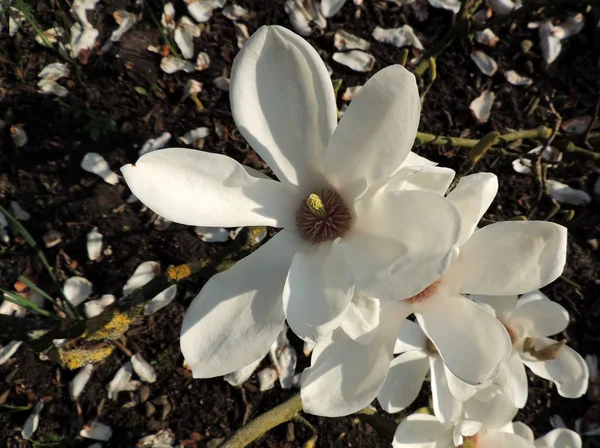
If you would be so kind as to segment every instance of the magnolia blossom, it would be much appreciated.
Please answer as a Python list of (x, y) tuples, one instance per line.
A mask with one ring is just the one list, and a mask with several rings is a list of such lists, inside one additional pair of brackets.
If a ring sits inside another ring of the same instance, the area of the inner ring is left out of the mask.
[(445, 427), (432, 416), (425, 414), (413, 414), (404, 419), (397, 429), (392, 444), (394, 448), (542, 448), (581, 448), (582, 444), (581, 438), (576, 432), (566, 429), (555, 429), (544, 436), (534, 440), (533, 432), (526, 424), (519, 422), (510, 422), (498, 427), (493, 428), (474, 420), (462, 420), (450, 428)]
[(587, 392), (589, 378), (589, 369), (584, 359), (575, 351), (561, 342), (547, 337), (564, 331), (569, 321), (569, 313), (560, 305), (552, 301), (540, 291), (535, 291), (518, 297), (516, 296), (497, 297), (491, 296), (472, 296), (478, 302), (487, 304), (494, 309), (497, 317), (507, 329), (513, 345), (512, 354), (503, 367), (504, 379), (501, 386), (510, 394), (516, 406), (521, 408), (525, 405), (528, 393), (527, 379), (525, 365), (535, 374), (554, 383), (560, 395), (567, 398), (578, 398)]
[[(478, 222), (491, 203), (497, 191), (497, 177), (489, 173), (479, 173), (464, 177), (446, 198), (457, 207), (461, 218), (461, 231), (456, 252), (447, 273), (412, 297), (398, 296), (396, 301), (381, 300), (357, 294), (342, 318), (340, 328), (329, 338), (318, 343), (313, 352), (310, 367), (303, 372), (301, 391), (304, 407), (310, 413), (328, 416), (346, 415), (361, 409), (379, 395), (380, 402), (390, 409), (402, 409), (413, 401), (426, 373), (431, 355), (436, 413), (444, 423), (455, 422), (460, 414), (463, 402), (497, 378), (503, 361), (511, 355), (511, 340), (508, 332), (489, 307), (480, 305), (463, 294), (472, 293), (502, 294), (531, 291), (556, 279), (564, 268), (566, 253), (566, 228), (547, 222), (514, 222), (496, 223), (476, 231)], [(444, 196), (450, 181), (424, 161), (423, 167), (404, 168), (406, 183), (396, 183), (396, 188), (417, 188)], [(411, 313), (415, 314), (421, 329), (417, 336), (413, 335), (412, 348), (418, 349), (393, 360), (393, 350), (398, 331), (410, 333), (412, 325), (401, 329), (401, 321)]]
[(223, 155), (188, 149), (169, 148), (145, 154), (134, 164), (123, 166), (122, 172), (134, 195), (160, 216), (182, 224), (214, 227), (263, 226), (284, 227), (278, 234), (258, 250), (228, 270), (211, 278), (187, 310), (181, 333), (181, 349), (195, 377), (210, 377), (228, 374), (264, 356), (287, 320), (293, 331), (305, 340), (319, 340), (339, 326), (349, 308), (356, 290), (372, 298), (412, 297), (446, 273), (460, 232), (460, 221), (455, 207), (440, 194), (416, 189), (420, 179), (438, 175), (452, 178), (453, 171), (434, 167), (411, 169), (413, 164), (423, 165), (419, 157), (410, 153), (419, 123), (420, 101), (414, 76), (398, 64), (381, 70), (365, 84), (337, 125), (337, 109), (331, 81), (319, 55), (306, 41), (285, 28), (263, 26), (246, 42), (232, 66), (230, 95), (232, 112), (237, 127), (256, 152), (266, 161), (280, 181), (274, 180)]

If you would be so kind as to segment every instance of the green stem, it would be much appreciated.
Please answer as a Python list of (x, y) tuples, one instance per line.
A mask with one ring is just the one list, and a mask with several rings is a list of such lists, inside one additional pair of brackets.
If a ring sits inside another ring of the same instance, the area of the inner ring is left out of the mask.
[[(415, 146), (419, 146), (423, 144), (446, 145), (457, 147), (465, 147), (472, 148), (481, 140), (444, 136), (440, 136), (426, 133), (418, 132), (416, 137)], [(505, 134), (499, 136), (498, 143), (507, 143), (522, 139), (541, 139), (548, 138), (551, 133), (550, 129), (544, 126), (542, 126), (537, 128), (528, 130), (523, 130)]]
[(302, 401), (299, 393), (281, 404), (261, 415), (239, 430), (231, 437), (221, 444), (218, 448), (243, 448), (273, 428), (281, 424), (292, 420), (302, 409)]

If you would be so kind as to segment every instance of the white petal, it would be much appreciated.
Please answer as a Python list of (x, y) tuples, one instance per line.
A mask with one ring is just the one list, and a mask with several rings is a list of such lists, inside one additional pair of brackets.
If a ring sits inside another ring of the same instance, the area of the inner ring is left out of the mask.
[(234, 22), (234, 26), (236, 31), (237, 44), (238, 48), (242, 48), (248, 40), (250, 36), (247, 28), (246, 25), (242, 24), (243, 23)]
[(177, 223), (215, 227), (235, 227), (243, 225), (295, 226), (295, 211), (301, 199), (292, 188), (272, 180), (252, 177), (243, 167), (233, 159), (219, 154), (212, 154), (190, 149), (176, 148), (169, 148), (145, 154), (135, 164), (123, 166), (121, 170), (131, 190), (142, 202), (159, 215)]
[(484, 91), (482, 94), (471, 102), (469, 107), (475, 117), (479, 123), (483, 123), (488, 121), (490, 116), (494, 101), (495, 101), (495, 93), (488, 91)]
[(112, 436), (112, 429), (108, 426), (95, 421), (90, 424), (85, 426), (80, 432), (80, 435), (85, 438), (96, 440), (105, 441), (109, 441)]
[(361, 344), (361, 338), (355, 342), (339, 329), (334, 332), (331, 337), (317, 344), (312, 354), (311, 367), (303, 371), (302, 379), (301, 394), (304, 411), (312, 414), (331, 417), (348, 415), (362, 409), (373, 401), (382, 387), (390, 366), (394, 342), (399, 326), (406, 314), (405, 309), (394, 302), (386, 302), (382, 307), (379, 326), (374, 330), (375, 335), (364, 335), (372, 339), (369, 344)]
[(132, 381), (131, 378), (133, 371), (132, 364), (128, 361), (118, 370), (113, 378), (109, 384), (107, 388), (108, 392), (108, 398), (113, 400), (117, 400), (118, 393), (122, 391), (130, 391), (134, 390), (138, 388), (140, 384), (138, 381)]
[(82, 277), (71, 277), (66, 280), (63, 287), (63, 292), (68, 301), (75, 307), (84, 302), (90, 295), (92, 291), (92, 285), (90, 281)]
[(486, 4), (492, 9), (494, 13), (501, 15), (507, 15), (515, 9), (519, 8), (521, 6), (516, 4), (511, 0), (486, 0)]
[(240, 386), (248, 380), (262, 361), (265, 358), (260, 358), (255, 361), (231, 373), (224, 376), (224, 380), (231, 385), (235, 387)]
[(96, 316), (102, 313), (104, 309), (115, 301), (115, 296), (110, 294), (101, 296), (99, 299), (89, 301), (84, 304), (84, 313), (88, 319)]
[(337, 110), (331, 81), (324, 64), (315, 49), (298, 35), (280, 26), (262, 26), (247, 42), (234, 61), (231, 74), (231, 90), (230, 94), (232, 113), (238, 129), (254, 149), (265, 161), (280, 180), (296, 185), (302, 184), (306, 188), (317, 188), (316, 182), (322, 182), (321, 175), (323, 154), (337, 122)]
[(10, 131), (11, 137), (16, 148), (24, 146), (28, 142), (28, 138), (27, 134), (24, 129), (24, 124), (16, 124), (11, 126)]
[(400, 65), (393, 65), (380, 71), (370, 78), (349, 106), (330, 141), (324, 156), (324, 170), (329, 181), (343, 193), (347, 200), (358, 198), (370, 185), (382, 181), (395, 172), (406, 158), (414, 142), (420, 118), (420, 98), (414, 76)]
[(419, 394), (426, 375), (429, 370), (429, 365), (428, 356), (425, 352), (418, 350), (414, 350), (402, 354), (394, 359), (391, 363), (387, 377), (382, 387), (377, 396), (377, 400), (384, 411), (391, 413), (396, 413), (406, 408), (412, 404)]
[(539, 28), (539, 34), (541, 47), (543, 56), (547, 64), (554, 62), (560, 53), (562, 48), (561, 37), (553, 35), (553, 24), (549, 21), (544, 21)]
[(415, 48), (422, 51), (424, 48), (422, 44), (414, 32), (414, 30), (408, 25), (403, 25), (402, 27), (390, 29), (384, 29), (377, 26), (372, 33), (373, 38), (381, 42), (389, 43), (397, 47), (413, 46)]
[(415, 310), (415, 314), (422, 329), (435, 346), (449, 369), (459, 378), (467, 383), (475, 385), (483, 383), (493, 378), (498, 372), (499, 364), (510, 355), (512, 348), (511, 341), (504, 327), (495, 317), (490, 315), (483, 307), (461, 296), (438, 295), (424, 300)]
[(471, 54), (471, 58), (475, 63), (482, 73), (486, 75), (491, 77), (497, 72), (498, 66), (494, 59), (489, 56), (481, 51), (476, 51)]
[(123, 295), (125, 296), (134, 291), (134, 290), (143, 286), (149, 282), (155, 277), (160, 274), (160, 264), (155, 261), (148, 261), (140, 264), (136, 269), (132, 275), (127, 281), (123, 288)]
[(566, 429), (556, 429), (551, 431), (544, 436), (534, 441), (535, 448), (582, 448), (582, 443), (581, 436), (576, 432)]
[(524, 439), (530, 443), (534, 443), (534, 434), (530, 427), (525, 424), (521, 422), (513, 422), (513, 429), (514, 433)]
[(342, 241), (340, 245), (352, 270), (357, 288), (369, 296), (381, 299), (402, 299), (414, 296), (439, 279), (446, 271), (450, 263), (460, 231), (459, 217), (455, 208), (448, 200), (437, 194), (420, 191), (388, 191), (384, 189), (361, 199), (355, 206), (356, 225)]
[(189, 61), (171, 56), (161, 58), (160, 68), (166, 73), (169, 74), (175, 73), (179, 71), (184, 71), (187, 73), (191, 73), (195, 71), (195, 66)]
[(91, 377), (94, 368), (93, 364), (88, 364), (79, 370), (77, 374), (69, 384), (69, 389), (70, 395), (72, 400), (76, 401), (84, 389), (88, 382)]
[(22, 438), (25, 440), (29, 440), (38, 428), (39, 422), (39, 415), (42, 410), (44, 406), (44, 401), (39, 401), (35, 406), (32, 412), (27, 419), (23, 426), (21, 433)]
[(362, 39), (342, 29), (337, 31), (334, 35), (334, 45), (337, 49), (342, 51), (345, 50), (357, 49), (358, 50), (368, 50), (370, 47), (370, 43), (364, 39)]
[(115, 19), (119, 25), (119, 27), (111, 33), (110, 41), (115, 42), (119, 41), (125, 33), (131, 29), (137, 21), (137, 15), (124, 10), (118, 10), (113, 13)]
[(444, 370), (448, 387), (451, 393), (458, 401), (462, 402), (467, 400), (474, 396), (478, 391), (485, 387), (485, 384), (480, 386), (474, 386), (464, 382), (454, 375), (444, 363)]
[(553, 29), (553, 34), (565, 39), (570, 37), (581, 32), (585, 25), (585, 18), (582, 13), (577, 13), (577, 14), (570, 16), (565, 20), (558, 26)]
[[(576, 351), (565, 345), (559, 351), (556, 359), (545, 361), (539, 361), (534, 359), (528, 355), (522, 355), (521, 358), (526, 366), (536, 375), (553, 382), (557, 388), (559, 395), (568, 398), (577, 398), (583, 395), (587, 390), (589, 379), (589, 371), (587, 365), (584, 360)], [(538, 350), (557, 342), (548, 338), (540, 338), (535, 340), (535, 349)]]
[(451, 393), (446, 377), (444, 363), (440, 357), (436, 356), (429, 357), (431, 384), (432, 398), (434, 413), (440, 422), (446, 426), (457, 422), (460, 416), (462, 409), (462, 405)]
[(386, 185), (386, 189), (399, 190), (417, 190), (429, 192), (444, 196), (454, 178), (455, 174), (454, 170), (429, 164), (418, 167), (411, 167), (407, 166), (398, 170)]
[(94, 48), (99, 32), (98, 30), (90, 26), (82, 30), (80, 23), (76, 23), (70, 28), (71, 34), (70, 42), (71, 50), (71, 56), (75, 58), (83, 51), (88, 51)]
[(322, 0), (320, 8), (322, 13), (324, 17), (328, 18), (332, 16), (338, 12), (342, 7), (345, 4), (346, 0)]
[(482, 448), (532, 448), (532, 445), (518, 435), (505, 432), (495, 431), (487, 431), (477, 437), (477, 444)]
[(482, 31), (475, 32), (475, 40), (479, 43), (493, 47), (498, 43), (499, 39), (491, 29), (487, 28)]
[(90, 172), (99, 176), (106, 182), (112, 185), (118, 184), (118, 178), (117, 174), (110, 170), (109, 166), (105, 159), (98, 153), (87, 153), (84, 157), (81, 163), (81, 167), (86, 171)]
[(354, 289), (350, 272), (337, 243), (331, 244), (322, 244), (314, 248), (310, 248), (308, 252), (298, 252), (294, 257), (291, 264), (283, 293), (283, 304), (288, 324), (291, 328), (300, 338), (317, 341), (338, 327), (353, 296)]
[(167, 3), (164, 7), (162, 16), (161, 17), (161, 23), (165, 29), (173, 31), (175, 28), (175, 9), (172, 3)]
[(553, 199), (561, 203), (573, 205), (586, 205), (590, 203), (592, 199), (590, 195), (585, 191), (569, 187), (569, 186), (560, 182), (551, 179), (546, 181), (549, 192)]
[(87, 235), (86, 239), (87, 243), (87, 251), (89, 259), (93, 261), (100, 257), (102, 249), (102, 234), (98, 232), (98, 228), (94, 227)]
[(462, 285), (460, 292), (473, 294), (504, 295), (520, 294), (538, 289), (550, 283), (561, 275), (566, 259), (567, 231), (565, 227), (553, 223), (540, 221), (528, 221), (526, 222), (500, 222), (489, 225), (475, 232), (467, 242), (461, 246), (458, 258), (452, 265), (450, 276), (462, 277)]
[(310, 36), (312, 32), (312, 29), (310, 25), (310, 20), (305, 12), (305, 8), (299, 6), (295, 0), (286, 0), (284, 6), (284, 11), (288, 14), (290, 22), (293, 28), (299, 35), (304, 36)]
[[(149, 152), (155, 151), (163, 148), (167, 145), (171, 138), (171, 133), (165, 132), (158, 137), (148, 139), (144, 144), (138, 153), (139, 157)], [(198, 82), (194, 80), (191, 80), (187, 82)], [(188, 84), (186, 84), (186, 89), (188, 88)], [(200, 86), (202, 86), (199, 82)]]
[(235, 21), (239, 19), (243, 19), (249, 12), (248, 10), (241, 6), (233, 4), (235, 5), (228, 5), (223, 9), (222, 14), (230, 20)]
[(278, 371), (272, 365), (263, 369), (257, 373), (257, 378), (259, 382), (259, 391), (263, 392), (269, 390), (273, 388), (278, 377)]
[(533, 79), (523, 76), (519, 75), (516, 71), (512, 70), (504, 72), (505, 77), (510, 84), (517, 86), (528, 86), (533, 83)]
[(174, 32), (174, 39), (181, 51), (184, 58), (189, 59), (193, 58), (194, 52), (193, 39), (200, 36), (200, 29), (187, 17), (183, 16), (179, 21)]
[(205, 138), (209, 135), (210, 131), (207, 127), (200, 127), (191, 130), (178, 139), (184, 143), (189, 145), (193, 144), (199, 140), (201, 140)]
[(289, 389), (292, 387), (294, 378), (295, 370), (297, 362), (297, 354), (295, 349), (291, 346), (287, 336), (287, 327), (282, 330), (282, 331), (271, 347), (269, 351), (270, 358), (274, 365), (278, 373), (279, 382), (282, 389)]
[(453, 446), (452, 433), (441, 424), (434, 415), (423, 414), (412, 414), (402, 420), (395, 433), (392, 443), (392, 448), (444, 448)]
[(526, 336), (533, 338), (551, 336), (561, 332), (566, 328), (569, 322), (569, 315), (566, 309), (557, 303), (549, 300), (533, 300), (522, 304), (517, 300), (517, 307), (515, 311), (508, 322), (511, 326), (518, 326)]
[(156, 382), (156, 372), (154, 368), (138, 353), (137, 353), (130, 357), (132, 366), (135, 372), (140, 378), (143, 382), (152, 383)]
[[(518, 410), (513, 404), (507, 395), (500, 393), (496, 393), (489, 401), (480, 401), (476, 396), (468, 400), (463, 403), (464, 417), (471, 420), (476, 420), (482, 423), (485, 428), (490, 429), (500, 428), (512, 421)], [(513, 446), (509, 445), (510, 448)]]
[[(196, 61), (194, 68), (198, 71), (202, 71), (208, 69), (210, 65), (210, 57), (207, 53), (203, 52), (199, 52)], [(215, 82), (215, 85), (223, 90), (219, 85)]]
[(373, 330), (379, 325), (380, 307), (380, 300), (368, 297), (354, 290), (354, 296), (344, 315), (340, 326), (348, 336), (355, 340)]
[(461, 235), (457, 244), (460, 246), (469, 239), (477, 227), (480, 220), (491, 204), (495, 197), (498, 189), (498, 181), (497, 176), (491, 173), (477, 173), (461, 178), (455, 189), (448, 194), (447, 198), (458, 210), (461, 220)]
[(509, 377), (508, 384), (505, 386), (504, 391), (515, 406), (519, 408), (523, 408), (527, 402), (528, 394), (528, 387), (527, 376), (524, 365), (519, 355), (515, 350), (509, 358), (503, 365), (507, 369), (508, 377)]
[(418, 323), (406, 319), (402, 324), (395, 344), (394, 351), (395, 354), (413, 350), (419, 350), (423, 351), (427, 349), (428, 339)]
[(464, 437), (474, 436), (480, 431), (483, 425), (479, 422), (472, 420), (461, 420), (456, 423), (453, 430), (453, 441), (456, 446), (462, 445), (464, 441)]
[(186, 313), (181, 332), (181, 346), (182, 352), (195, 377), (202, 378), (221, 376), (239, 369), (264, 356), (283, 328), (285, 319), (281, 298), (286, 278), (293, 255), (305, 244), (294, 232), (283, 230), (251, 255), (239, 261), (228, 270), (212, 277), (192, 303)]
[(0, 347), (0, 366), (2, 365), (15, 354), (18, 349), (21, 345), (23, 341), (12, 341), (4, 346)]

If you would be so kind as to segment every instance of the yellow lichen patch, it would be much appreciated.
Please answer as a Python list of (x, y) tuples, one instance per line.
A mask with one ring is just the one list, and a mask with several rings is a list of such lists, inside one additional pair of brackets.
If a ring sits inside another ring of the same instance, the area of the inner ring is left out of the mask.
[(187, 278), (190, 274), (191, 276), (191, 271), (189, 267), (188, 266), (184, 264), (185, 265), (173, 266), (169, 267), (167, 273), (170, 278), (176, 281), (178, 281)]
[(105, 346), (104, 345), (95, 347), (70, 349), (60, 348), (59, 351), (60, 361), (62, 366), (71, 370), (75, 370), (80, 368), (89, 363), (93, 364), (102, 361), (111, 354), (115, 347), (112, 346)]
[(128, 328), (131, 323), (132, 319), (123, 314), (119, 313), (115, 313), (110, 321), (108, 322), (100, 329), (86, 338), (88, 340), (110, 340), (119, 338)]

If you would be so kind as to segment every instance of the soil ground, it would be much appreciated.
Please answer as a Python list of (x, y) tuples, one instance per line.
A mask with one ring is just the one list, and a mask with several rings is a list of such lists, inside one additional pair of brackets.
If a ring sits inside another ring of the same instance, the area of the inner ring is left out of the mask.
[[(205, 139), (204, 150), (224, 153), (268, 173), (268, 169), (238, 134), (229, 110), (228, 94), (212, 84), (238, 53), (234, 24), (217, 10), (201, 36), (195, 40), (195, 51), (205, 51), (212, 58), (210, 67), (202, 72), (167, 74), (160, 70), (160, 56), (145, 50), (148, 45), (164, 44), (149, 11), (159, 18), (164, 4), (149, 0), (141, 21), (105, 54), (94, 52), (78, 64), (80, 77), (70, 76), (66, 99), (37, 93), (37, 75), (46, 64), (61, 60), (57, 53), (34, 42), (34, 33), (27, 26), (13, 37), (0, 33), (0, 117), (10, 125), (22, 122), (30, 140), (24, 147), (15, 149), (7, 126), (0, 134), (0, 201), (17, 200), (32, 218), (24, 224), (39, 242), (50, 229), (60, 233), (63, 241), (46, 252), (62, 279), (77, 273), (92, 281), (96, 294), (120, 294), (123, 284), (141, 262), (158, 259), (163, 267), (213, 255), (225, 245), (203, 243), (190, 227), (174, 224), (161, 231), (152, 224), (153, 215), (138, 203), (125, 203), (130, 192), (123, 181), (113, 187), (78, 167), (85, 152), (99, 152), (114, 170), (135, 160), (143, 142), (166, 131), (177, 137), (196, 127), (223, 125), (227, 131), (222, 139), (213, 132)], [(107, 400), (106, 385), (127, 356), (117, 351), (98, 368), (76, 405), (69, 399), (68, 384), (74, 375), (40, 359), (23, 347), (12, 360), (0, 367), (0, 392), (9, 391), (3, 405), (24, 406), (36, 398), (49, 397), (33, 441), (21, 442), (20, 429), (30, 412), (0, 407), (0, 446), (88, 446), (92, 443), (77, 436), (84, 424), (96, 417), (115, 431), (109, 447), (133, 447), (140, 437), (168, 427), (186, 447), (204, 447), (241, 427), (245, 415), (252, 419), (298, 391), (258, 391), (256, 376), (241, 388), (232, 388), (220, 378), (194, 381), (182, 366), (183, 360), (179, 347), (179, 329), (187, 305), (206, 279), (185, 282), (173, 304), (151, 317), (140, 318), (126, 336), (128, 348), (155, 362), (159, 380), (150, 386), (152, 399), (166, 394), (173, 409), (163, 417), (161, 408), (149, 418), (143, 405), (130, 406), (131, 398), (123, 392), (117, 401)], [(549, 10), (528, 19), (553, 18), (559, 20), (574, 12), (585, 12), (588, 24), (583, 32), (566, 41), (560, 59), (547, 68), (540, 58), (537, 30), (529, 29), (525, 20), (494, 29), (501, 38), (496, 48), (485, 48), (464, 37), (455, 41), (437, 60), (438, 77), (424, 103), (420, 130), (429, 133), (476, 138), (496, 129), (500, 133), (546, 125), (553, 128), (556, 120), (543, 96), (549, 95), (558, 113), (565, 119), (594, 114), (598, 99), (598, 41), (594, 42), (594, 11), (576, 8)], [(564, 335), (569, 345), (583, 355), (599, 354), (600, 334), (600, 267), (597, 249), (599, 209), (597, 197), (589, 205), (573, 207), (575, 219), (566, 223), (563, 210), (552, 218), (570, 229), (568, 261), (564, 274), (569, 281), (559, 280), (543, 291), (569, 311), (572, 320)], [(330, 19), (326, 31), (308, 38), (334, 70), (333, 79), (343, 79), (343, 87), (364, 84), (371, 74), (354, 72), (332, 61), (334, 30), (343, 29), (370, 41), (376, 61), (374, 72), (399, 60), (401, 50), (370, 38), (374, 26), (392, 28), (409, 22), (428, 49), (442, 37), (452, 24), (452, 13), (423, 5), (428, 17), (419, 17), (412, 8), (366, 0), (356, 18), (357, 7), (349, 0), (340, 13)], [(499, 176), (501, 190), (485, 218), (491, 222), (523, 215), (544, 220), (552, 209), (552, 201), (543, 194), (538, 202), (539, 187), (534, 176), (514, 173), (511, 156), (494, 150), (475, 169), (492, 171)], [(548, 382), (530, 377), (530, 399), (517, 418), (532, 426), (537, 436), (551, 430), (549, 416), (559, 414), (570, 428), (593, 404), (587, 397), (576, 400), (561, 399)], [(386, 447), (390, 442), (353, 417), (330, 419), (305, 416), (318, 432), (318, 447)], [(562, 163), (549, 171), (549, 177), (591, 192), (598, 166), (580, 154), (565, 153)], [(251, 33), (264, 24), (291, 26), (281, 0), (241, 1), (236, 2), (253, 12), (243, 21)], [(117, 10), (140, 11), (133, 0), (100, 1), (90, 21), (100, 32), (99, 42), (105, 42), (116, 25), (111, 14)], [(301, 424), (277, 427), (253, 446), (276, 447), (301, 446), (311, 435)], [(73, 22), (66, 1), (30, 2), (42, 29)], [(457, 170), (465, 159), (467, 149), (426, 145), (414, 149), (420, 154)], [(469, 111), (469, 103), (488, 86), (497, 94), (490, 122), (478, 125)], [(0, 246), (0, 260), (23, 272), (32, 256), (23, 240), (16, 237), (10, 246)], [(97, 226), (113, 253), (89, 262), (85, 247), (86, 233)], [(481, 74), (468, 56), (473, 49), (482, 49), (497, 60), (500, 70), (491, 79)], [(190, 100), (180, 102), (182, 86), (190, 78), (205, 84), (199, 98), (205, 109), (199, 112)], [(501, 72), (512, 69), (535, 79), (531, 87), (514, 87), (506, 82)], [(513, 146), (521, 154), (539, 144), (529, 140)], [(527, 38), (535, 43), (529, 55), (521, 52), (521, 42)], [(0, 272), (0, 285), (9, 286), (10, 277)], [(186, 11), (183, 2), (176, 2), (178, 17)], [(415, 406), (428, 404), (425, 392)], [(308, 365), (309, 359), (301, 358), (299, 369)], [(531, 111), (536, 98), (540, 105)]]

